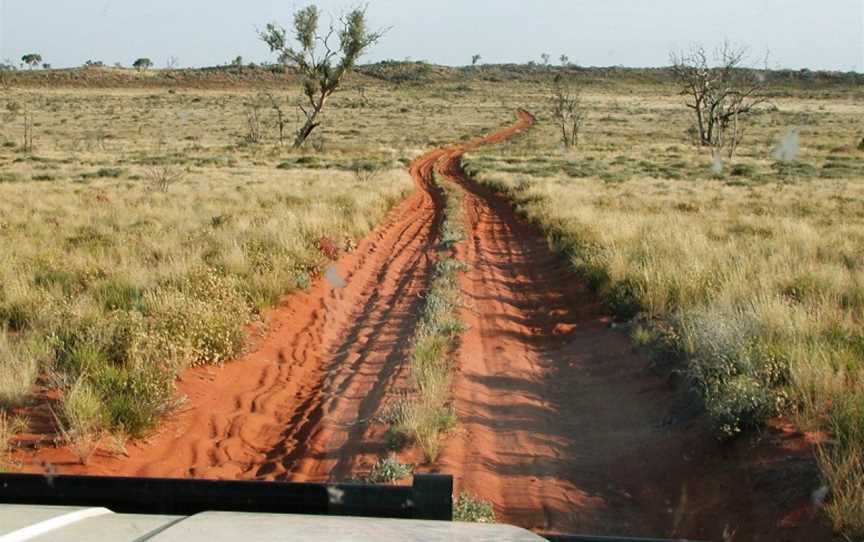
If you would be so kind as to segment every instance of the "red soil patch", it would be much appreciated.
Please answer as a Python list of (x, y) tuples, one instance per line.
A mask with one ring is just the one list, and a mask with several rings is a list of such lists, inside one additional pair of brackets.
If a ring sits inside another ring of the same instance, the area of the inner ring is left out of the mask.
[(407, 390), (407, 358), (435, 255), (444, 202), (433, 182), (433, 171), (465, 188), (467, 238), (458, 255), (470, 265), (461, 282), (465, 303), (461, 316), (468, 327), (458, 352), (454, 396), (460, 426), (448, 439), (438, 464), (424, 468), (454, 474), (457, 485), (493, 502), (499, 519), (541, 531), (676, 537), (717, 540), (732, 532), (732, 540), (829, 540), (831, 534), (809, 505), (815, 477), (810, 443), (801, 435), (784, 427), (771, 428), (759, 437), (721, 446), (706, 435), (698, 418), (688, 417), (667, 381), (654, 374), (623, 333), (610, 327), (608, 315), (573, 274), (568, 261), (551, 252), (540, 233), (519, 219), (508, 202), (466, 178), (460, 158), (468, 148), (505, 139), (535, 122), (529, 113), (519, 112), (519, 122), (489, 137), (427, 153), (410, 167), (419, 189), (391, 213), (385, 223), (352, 253), (341, 257), (334, 266), (345, 287), (323, 277), (306, 293), (293, 295), (269, 315), (269, 331), (253, 353), (229, 365), (188, 370), (177, 385), (189, 402), (147, 441), (131, 444), (127, 457), (98, 452), (85, 468), (65, 449), (46, 447), (20, 454), (26, 471), (97, 474), (275, 480), (345, 480), (362, 473), (384, 453), (381, 424), (370, 423), (388, 401)]

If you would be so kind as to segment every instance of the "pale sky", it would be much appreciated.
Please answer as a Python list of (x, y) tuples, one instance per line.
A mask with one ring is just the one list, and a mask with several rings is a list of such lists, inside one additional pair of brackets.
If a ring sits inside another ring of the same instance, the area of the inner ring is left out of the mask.
[[(770, 67), (864, 71), (864, 0), (556, 0), (370, 0), (368, 13), (373, 27), (393, 27), (381, 43), (361, 61), (408, 58), (450, 65), (465, 65), (476, 52), (488, 63), (538, 61), (545, 51), (556, 61), (562, 53), (582, 66), (666, 66), (670, 50), (701, 42), (710, 47), (725, 39), (749, 46), (755, 58), (770, 50)], [(129, 65), (138, 57), (149, 57), (161, 67), (170, 56), (177, 56), (181, 66), (219, 65), (241, 54), (248, 63), (274, 60), (264, 45), (256, 39), (255, 29), (274, 19), (288, 26), (293, 11), (310, 3), (297, 0), (0, 0), (0, 60), (10, 58), (17, 64), (24, 53), (37, 52), (56, 67), (78, 66), (88, 59)], [(318, 5), (334, 15), (358, 3), (352, 0), (317, 0)]]

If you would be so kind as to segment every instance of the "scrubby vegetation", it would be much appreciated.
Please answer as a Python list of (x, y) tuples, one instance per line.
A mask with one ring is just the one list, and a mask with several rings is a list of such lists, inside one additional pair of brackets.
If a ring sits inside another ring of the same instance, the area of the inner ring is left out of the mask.
[[(285, 292), (306, 286), (336, 250), (349, 250), (412, 185), (402, 167), (426, 148), (499, 123), (498, 112), (491, 107), (479, 112), (472, 103), (453, 103), (448, 94), (394, 94), (378, 86), (365, 87), (358, 103), (352, 84), (330, 101), (327, 116), (333, 121), (315, 131), (307, 151), (292, 151), (281, 145), (277, 112), (268, 106), (259, 112), (260, 134), (253, 142), (248, 138), (249, 104), (261, 99), (260, 87), (230, 93), (168, 88), (153, 90), (24, 90), (17, 79), (0, 96), (0, 324), (0, 409), (13, 417), (33, 400), (34, 382), (62, 392), (53, 413), (59, 430), (87, 457), (93, 444), (145, 433), (176, 401), (172, 386), (176, 372), (189, 365), (228, 361), (242, 350), (245, 325)], [(77, 412), (90, 402), (70, 400), (74, 386), (86, 390), (74, 396), (98, 399), (98, 411)], [(276, 100), (288, 102), (294, 90), (270, 93)], [(375, 112), (358, 119), (357, 107)]]
[(255, 182), (212, 171), (209, 176), (193, 175), (166, 190), (153, 190), (146, 180), (113, 179), (111, 174), (85, 183), (64, 181), (51, 184), (13, 183), (0, 185), (0, 312), (0, 365), (0, 402), (8, 408), (24, 402), (39, 372), (47, 375), (47, 384), (65, 391), (56, 416), (63, 433), (73, 442), (92, 441), (105, 430), (139, 436), (174, 404), (173, 380), (178, 371), (193, 365), (224, 362), (238, 356), (244, 344), (244, 325), (289, 290), (306, 287), (329, 261), (322, 240), (348, 251), (411, 186), (406, 174), (389, 172), (361, 187), (349, 173), (300, 171), (286, 174), (270, 169), (257, 171)]
[(454, 510), (453, 517), (454, 521), (481, 523), (495, 523), (495, 516), (492, 504), (489, 502), (478, 498), (471, 494), (466, 492), (462, 492), (454, 504)]
[(441, 234), (442, 258), (437, 262), (434, 277), (426, 295), (425, 308), (414, 338), (410, 363), (412, 380), (416, 389), (415, 395), (394, 405), (389, 417), (392, 425), (388, 431), (388, 441), (396, 448), (408, 442), (416, 442), (423, 450), (426, 460), (431, 463), (437, 459), (441, 445), (441, 434), (455, 426), (455, 414), (450, 399), (452, 375), (452, 354), (462, 328), (457, 311), (460, 298), (457, 274), (463, 266), (452, 254), (451, 248), (465, 237), (462, 222), (462, 190), (451, 183), (444, 185), (447, 196), (446, 215)]
[[(720, 437), (733, 438), (778, 413), (794, 416), (801, 427), (827, 435), (818, 459), (830, 490), (826, 508), (839, 530), (864, 533), (864, 468), (861, 463), (864, 410), (861, 270), (864, 158), (858, 146), (863, 116), (859, 75), (794, 72), (768, 73), (764, 92), (771, 102), (753, 113), (735, 159), (717, 164), (694, 141), (699, 134), (667, 71), (482, 65), (460, 70), (408, 61), (358, 67), (328, 104), (326, 123), (314, 130), (303, 153), (280, 146), (280, 131), (302, 128), (267, 106), (259, 109), (256, 136), (250, 137), (249, 104), (260, 96), (258, 87), (227, 92), (193, 90), (182, 85), (276, 87), (279, 102), (296, 106), (296, 89), (281, 90), (297, 76), (281, 68), (237, 66), (171, 73), (106, 69), (15, 72), (0, 100), (0, 323), (0, 406), (0, 438), (26, 423), (11, 412), (25, 401), (40, 373), (46, 385), (64, 390), (54, 415), (84, 460), (103, 430), (139, 434), (176, 399), (170, 391), (175, 371), (191, 364), (227, 361), (243, 348), (243, 325), (288, 289), (304, 287), (329, 257), (323, 245), (349, 248), (410, 185), (406, 175), (392, 172), (425, 149), (488, 132), (519, 106), (528, 106), (541, 120), (534, 130), (500, 146), (474, 151), (467, 161), (483, 182), (507, 192), (523, 214), (544, 227), (553, 245), (569, 253), (576, 269), (664, 366), (684, 374), (703, 399), (707, 419)], [(429, 459), (436, 457), (439, 433), (454, 422), (448, 402), (449, 349), (457, 334), (455, 274), (459, 263), (443, 257), (411, 355), (416, 395), (391, 409), (391, 445), (419, 441)], [(577, 151), (562, 149), (547, 96), (554, 72), (567, 74), (579, 85), (584, 116)], [(793, 128), (797, 128), (801, 152), (774, 153)], [(461, 238), (452, 215), (443, 239)]]
[[(681, 373), (702, 397), (706, 418), (718, 437), (726, 439), (758, 427), (780, 414), (794, 417), (801, 428), (828, 435), (818, 459), (831, 490), (826, 508), (839, 531), (861, 534), (864, 523), (861, 506), (864, 484), (862, 461), (864, 397), (862, 357), (864, 302), (861, 250), (864, 239), (864, 190), (860, 183), (862, 158), (849, 146), (838, 146), (838, 141), (853, 142), (862, 111), (827, 103), (786, 103), (790, 110), (762, 113), (750, 135), (763, 143), (740, 149), (742, 159), (720, 172), (712, 171), (712, 159), (680, 141), (684, 119), (670, 114), (671, 122), (661, 128), (650, 122), (658, 106), (657, 99), (628, 105), (628, 133), (599, 120), (586, 130), (587, 146), (580, 154), (542, 152), (558, 135), (547, 125), (509, 145), (509, 150), (481, 149), (468, 158), (468, 168), (484, 183), (511, 196), (518, 210), (547, 233), (551, 245), (568, 255), (575, 269), (622, 321), (631, 321), (634, 339), (651, 350), (658, 366)], [(774, 143), (784, 135), (784, 119), (806, 114), (814, 118), (794, 160), (777, 161)], [(609, 98), (594, 98), (599, 109), (609, 106)], [(633, 138), (651, 139), (631, 148)]]
[(391, 484), (395, 482), (411, 476), (413, 470), (411, 466), (400, 462), (395, 456), (389, 456), (378, 461), (372, 468), (366, 480), (368, 483), (377, 484)]

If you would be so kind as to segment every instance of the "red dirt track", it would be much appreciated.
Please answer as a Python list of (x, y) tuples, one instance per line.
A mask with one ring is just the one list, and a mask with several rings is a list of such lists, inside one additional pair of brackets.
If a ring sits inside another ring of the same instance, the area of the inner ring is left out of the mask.
[(381, 227), (335, 265), (347, 286), (338, 289), (322, 278), (307, 292), (290, 296), (268, 316), (269, 331), (252, 354), (225, 366), (187, 370), (177, 387), (189, 400), (149, 441), (129, 445), (127, 457), (98, 452), (85, 468), (63, 448), (43, 448), (26, 458), (25, 470), (117, 475), (306, 481), (345, 480), (363, 474), (384, 452), (381, 424), (370, 423), (388, 401), (407, 388), (408, 354), (435, 258), (444, 205), (433, 171), (441, 182), (455, 182), (465, 190), (466, 236), (456, 255), (469, 265), (461, 280), (464, 305), (460, 316), (467, 327), (458, 350), (453, 392), (459, 423), (435, 465), (420, 468), (454, 474), (457, 486), (493, 502), (499, 520), (542, 531), (723, 540), (723, 532), (735, 533), (731, 540), (830, 540), (830, 533), (808, 506), (812, 477), (809, 446), (800, 434), (776, 428), (753, 440), (722, 447), (702, 431), (700, 420), (676, 415), (682, 401), (631, 346), (625, 334), (611, 327), (607, 313), (580, 283), (564, 258), (550, 251), (542, 234), (516, 216), (509, 202), (478, 185), (462, 172), (461, 157), (467, 149), (504, 140), (534, 124), (531, 114), (520, 111), (518, 122), (485, 138), (429, 152), (410, 166), (418, 189), (392, 212)]

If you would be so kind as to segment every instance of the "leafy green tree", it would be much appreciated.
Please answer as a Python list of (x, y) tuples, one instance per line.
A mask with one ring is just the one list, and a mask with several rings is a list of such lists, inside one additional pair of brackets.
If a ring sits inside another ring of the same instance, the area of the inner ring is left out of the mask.
[(276, 23), (270, 23), (259, 34), (260, 39), (269, 46), (270, 50), (279, 54), (279, 62), (296, 68), (302, 80), (304, 103), (299, 106), (306, 119), (295, 135), (294, 148), (301, 147), (311, 133), (320, 125), (319, 116), (330, 96), (339, 89), (345, 75), (355, 67), (357, 61), (369, 48), (380, 40), (386, 30), (370, 31), (367, 27), (366, 8), (356, 8), (339, 18), (337, 27), (332, 22), (325, 32), (319, 32), (320, 12), (316, 6), (311, 5), (294, 13), (293, 38), (297, 43), (296, 47), (289, 44), (288, 31)]
[(43, 60), (41, 55), (37, 53), (30, 53), (22, 56), (21, 58), (22, 62), (28, 65), (32, 69), (38, 66)]
[(151, 59), (147, 58), (138, 58), (133, 64), (134, 68), (139, 71), (144, 71), (152, 67), (153, 63)]

